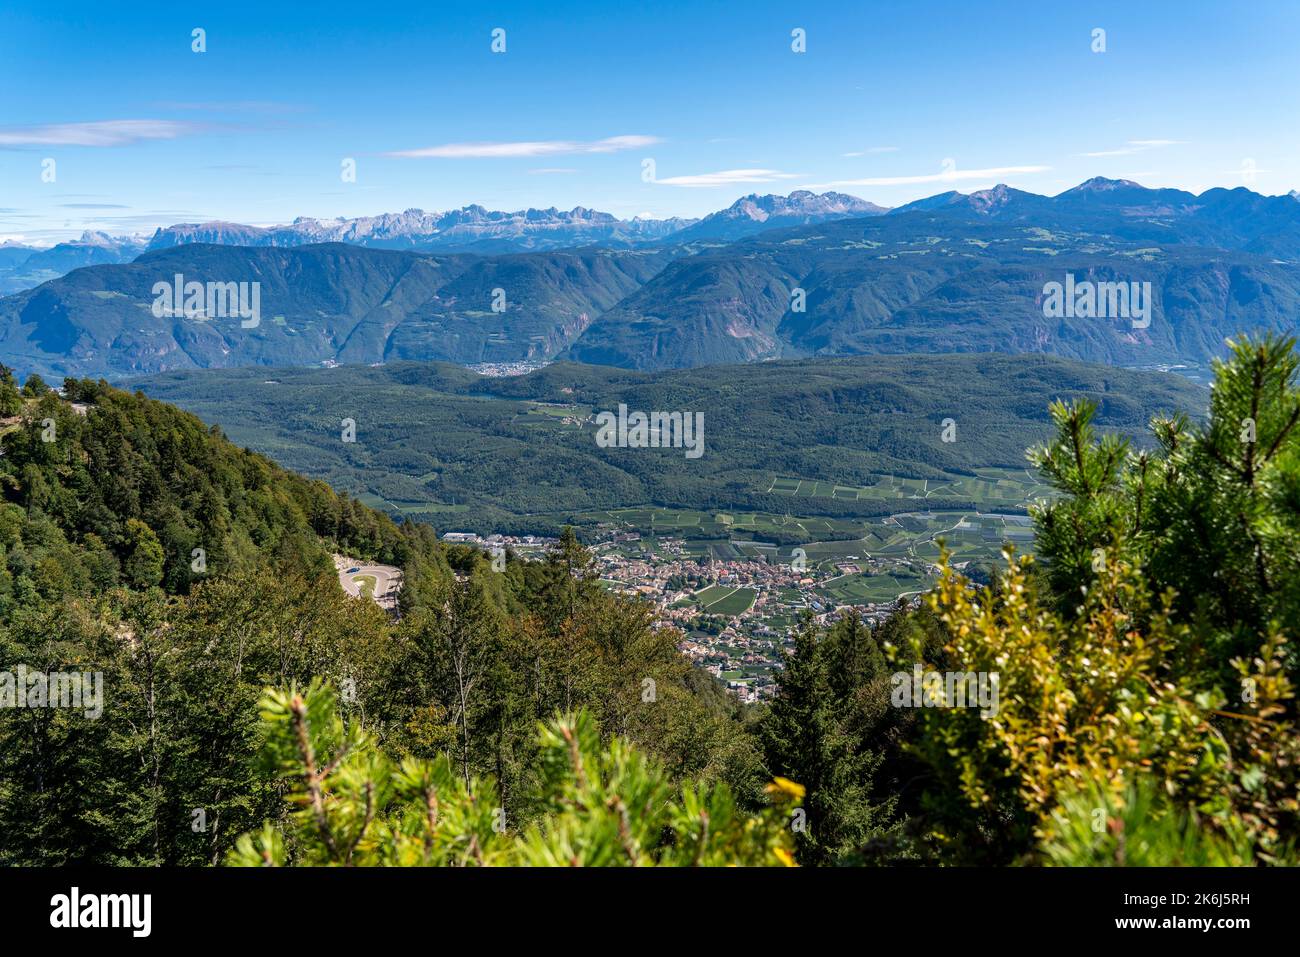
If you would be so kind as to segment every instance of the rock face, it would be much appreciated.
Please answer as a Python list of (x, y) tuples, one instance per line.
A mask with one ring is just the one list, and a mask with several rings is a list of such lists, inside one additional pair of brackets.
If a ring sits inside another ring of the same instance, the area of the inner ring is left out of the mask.
[(148, 244), (150, 250), (192, 243), (285, 247), (315, 243), (338, 242), (381, 248), (424, 250), (444, 249), (485, 253), (565, 248), (592, 244), (626, 245), (663, 239), (695, 221), (674, 218), (662, 220), (644, 219), (621, 220), (609, 214), (581, 207), (566, 211), (553, 208), (503, 212), (472, 205), (455, 211), (427, 213), (419, 209), (348, 219), (320, 220), (302, 217), (287, 225), (264, 227), (222, 222), (180, 224), (158, 230)]
[(732, 240), (755, 234), (764, 230), (788, 226), (807, 225), (839, 219), (881, 215), (889, 211), (885, 208), (847, 194), (828, 192), (820, 195), (806, 190), (798, 190), (788, 196), (753, 194), (743, 197), (726, 209), (709, 215), (699, 222), (671, 236), (674, 242), (687, 242), (703, 240)]
[(145, 239), (137, 236), (114, 237), (101, 232), (86, 231), (80, 239), (62, 243), (43, 249), (7, 243), (0, 247), (0, 296), (29, 288), (84, 266), (128, 262), (145, 249)]

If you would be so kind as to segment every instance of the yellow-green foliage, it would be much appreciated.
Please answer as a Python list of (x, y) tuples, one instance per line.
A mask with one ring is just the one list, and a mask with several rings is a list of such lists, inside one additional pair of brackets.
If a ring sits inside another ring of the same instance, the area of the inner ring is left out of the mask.
[(791, 835), (782, 805), (799, 802), (803, 788), (782, 779), (769, 786), (770, 804), (757, 814), (739, 808), (726, 784), (674, 786), (662, 767), (617, 736), (603, 746), (594, 719), (586, 711), (556, 719), (540, 728), (540, 819), (520, 833), (506, 820), (492, 779), (461, 776), (445, 756), (432, 761), (407, 758), (397, 768), (378, 750), (369, 734), (339, 718), (332, 689), (315, 681), (306, 691), (268, 689), (262, 702), (266, 758), (287, 780), (292, 811), (282, 824), (266, 823), (261, 830), (241, 836), (226, 862), (244, 866), (308, 865), (485, 866), (777, 866), (793, 864)]
[(1059, 807), (1052, 814), (1051, 826), (1041, 848), (1046, 863), (1057, 866), (1244, 866), (1254, 863), (1253, 841), (1239, 820), (1230, 820), (1215, 831), (1204, 830), (1204, 817), (1194, 810), (1184, 811), (1158, 799), (1155, 787), (1145, 780), (1143, 784), (1127, 786), (1122, 796), (1094, 787), (1065, 794)]
[[(977, 590), (948, 566), (927, 602), (948, 633), (941, 668), (997, 675), (998, 706), (991, 714), (960, 707), (926, 709), (915, 749), (936, 771), (942, 788), (953, 788), (971, 812), (986, 811), (1027, 821), (1039, 841), (1056, 848), (1085, 810), (1103, 835), (1114, 831), (1139, 784), (1161, 798), (1152, 806), (1199, 809), (1220, 832), (1232, 835), (1238, 847), (1257, 842), (1264, 860), (1287, 839), (1277, 828), (1277, 811), (1295, 812), (1295, 728), (1284, 714), (1293, 689), (1281, 667), (1284, 642), (1280, 634), (1267, 635), (1254, 662), (1234, 662), (1251, 699), (1229, 709), (1223, 690), (1198, 688), (1180, 666), (1180, 652), (1195, 640), (1189, 627), (1170, 620), (1168, 599), (1154, 600), (1138, 570), (1124, 561), (1099, 562), (1092, 587), (1083, 589), (1075, 613), (1064, 616), (1037, 588), (1031, 560), (1007, 552), (1008, 568), (995, 589)], [(932, 836), (940, 845), (961, 839), (940, 825)]]

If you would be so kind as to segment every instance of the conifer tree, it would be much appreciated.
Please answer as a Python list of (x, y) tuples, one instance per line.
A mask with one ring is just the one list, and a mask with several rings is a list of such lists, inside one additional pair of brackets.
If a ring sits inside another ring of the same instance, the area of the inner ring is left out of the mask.
[(19, 390), (12, 371), (0, 363), (0, 416), (7, 417), (16, 415), (23, 409), (23, 397)]
[(833, 637), (822, 637), (812, 614), (806, 614), (795, 635), (793, 648), (784, 655), (779, 691), (762, 726), (764, 749), (771, 774), (799, 781), (807, 795), (795, 822), (800, 863), (824, 864), (853, 853), (886, 830), (891, 801), (873, 802), (872, 785), (881, 757), (853, 727), (852, 696), (836, 692), (835, 684), (847, 687), (854, 678), (838, 673), (854, 668), (864, 681), (876, 666), (884, 664), (871, 654), (874, 643), (856, 619), (841, 621), (832, 632)]
[(265, 735), (264, 760), (284, 778), (294, 810), (284, 827), (271, 822), (240, 837), (226, 861), (241, 866), (321, 865), (472, 866), (778, 866), (794, 864), (783, 805), (799, 799), (802, 789), (787, 780), (772, 783), (769, 806), (755, 815), (739, 808), (725, 784), (674, 787), (662, 768), (618, 736), (603, 745), (593, 718), (585, 712), (551, 721), (539, 730), (540, 783), (536, 798), (543, 820), (522, 830), (506, 816), (491, 778), (465, 780), (446, 755), (431, 761), (409, 758), (396, 765), (383, 754), (372, 735), (340, 718), (332, 688), (315, 681), (305, 689), (268, 689), (261, 704)]

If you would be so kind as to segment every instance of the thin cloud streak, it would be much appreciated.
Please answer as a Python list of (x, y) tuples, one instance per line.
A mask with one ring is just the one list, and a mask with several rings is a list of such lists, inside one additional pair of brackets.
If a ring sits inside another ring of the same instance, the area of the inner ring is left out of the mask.
[(383, 155), (405, 158), (508, 158), (576, 154), (600, 154), (611, 153), (653, 145), (663, 141), (655, 136), (628, 135), (607, 138), (595, 141), (550, 140), (542, 141), (453, 143), (413, 150), (392, 151)]
[(1151, 140), (1130, 140), (1124, 147), (1108, 150), (1084, 153), (1080, 155), (1090, 158), (1101, 158), (1131, 155), (1166, 146), (1181, 145), (1183, 141), (1156, 139)]
[(116, 147), (148, 140), (167, 140), (199, 132), (206, 128), (201, 125), (180, 121), (149, 119), (115, 120), (22, 127), (0, 127), (0, 147), (57, 146)]
[(659, 185), (704, 188), (743, 184), (753, 184), (772, 183), (782, 180), (799, 178), (800, 174), (795, 174), (766, 169), (736, 169), (710, 173), (680, 176), (657, 179), (653, 182)]

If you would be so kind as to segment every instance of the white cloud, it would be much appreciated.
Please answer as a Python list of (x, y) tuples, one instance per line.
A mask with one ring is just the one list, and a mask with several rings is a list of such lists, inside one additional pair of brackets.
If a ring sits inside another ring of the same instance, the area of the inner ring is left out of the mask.
[(716, 187), (740, 184), (756, 184), (776, 182), (780, 180), (798, 178), (801, 174), (786, 173), (768, 169), (735, 169), (711, 173), (688, 175), (655, 179), (656, 184), (686, 187)]
[(172, 139), (203, 129), (200, 125), (179, 121), (147, 119), (133, 120), (116, 120), (23, 127), (0, 127), (0, 147), (20, 146), (75, 146), (108, 147), (127, 145), (144, 140)]
[(879, 146), (877, 147), (871, 147), (864, 150), (843, 153), (842, 156), (848, 158), (863, 157), (861, 156), (898, 152), (900, 148), (895, 146)]
[(1261, 174), (1270, 174), (1275, 171), (1269, 169), (1259, 168), (1253, 160), (1247, 159), (1242, 162), (1241, 166), (1234, 170), (1227, 170), (1219, 171), (1218, 175), (1240, 178), (1246, 185), (1253, 185), (1257, 176)]
[(653, 145), (662, 142), (660, 138), (651, 136), (627, 135), (586, 142), (562, 140), (509, 142), (453, 143), (419, 149), (390, 152), (385, 155), (407, 158), (505, 158), (530, 157), (570, 154), (591, 154), (610, 153)]
[(932, 174), (908, 176), (876, 177), (837, 181), (821, 184), (813, 184), (808, 188), (817, 188), (851, 186), (890, 186), (992, 179), (1013, 175), (1024, 175), (1045, 172), (1052, 167), (1040, 165), (1011, 166), (966, 170), (953, 170)]
[(1180, 145), (1183, 141), (1160, 139), (1153, 139), (1149, 140), (1129, 140), (1124, 147), (1108, 150), (1084, 153), (1083, 156), (1091, 158), (1097, 158), (1132, 155), (1152, 149), (1174, 145)]

